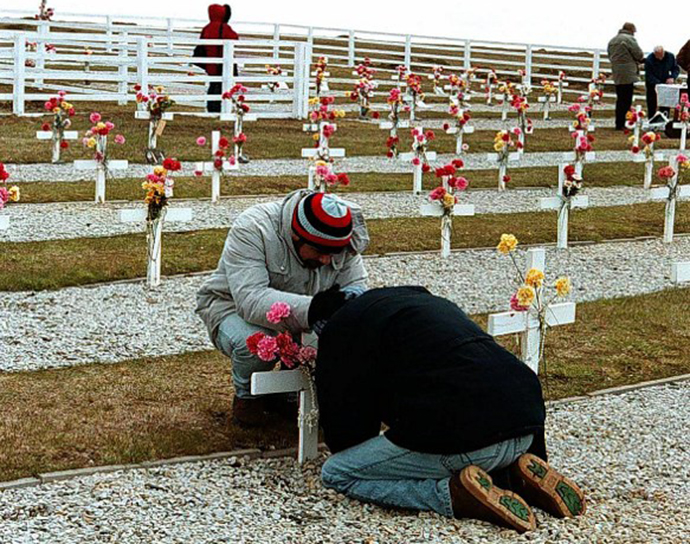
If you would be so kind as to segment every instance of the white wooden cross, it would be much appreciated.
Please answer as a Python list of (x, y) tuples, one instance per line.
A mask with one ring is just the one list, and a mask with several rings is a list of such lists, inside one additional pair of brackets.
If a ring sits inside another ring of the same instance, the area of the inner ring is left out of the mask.
[(672, 263), (671, 279), (674, 284), (689, 282), (690, 280), (690, 261), (686, 262), (678, 262)]
[(682, 130), (681, 132), (679, 148), (680, 152), (685, 151), (686, 147), (687, 135), (689, 125), (690, 127), (690, 122), (673, 122), (673, 128)]
[[(420, 195), (422, 191), (423, 165), (423, 157), (417, 155), (415, 151), (403, 153), (398, 155), (398, 159), (411, 162), (417, 156), (420, 160), (420, 164), (413, 164), (413, 194)], [(436, 160), (437, 156), (436, 152), (427, 151), (425, 154), (427, 161), (432, 161)], [(416, 127), (416, 129), (424, 133), (423, 127)]]
[(640, 132), (642, 124), (641, 120), (640, 115), (642, 111), (642, 106), (638, 105), (635, 108), (635, 112), (637, 116), (637, 120), (634, 125), (633, 130), (633, 140), (632, 145), (638, 148), (640, 141)]
[[(510, 311), (489, 315), (487, 331), (491, 336), (500, 336), (510, 334), (521, 334), (521, 360), (538, 375), (542, 341), (542, 332), (540, 328), (539, 317), (533, 308), (525, 312)], [(570, 324), (575, 322), (576, 304), (572, 302), (551, 304), (546, 308), (545, 321), (548, 327)], [(527, 250), (525, 273), (534, 268), (544, 271), (545, 265), (545, 251), (541, 247)]]
[(135, 113), (135, 119), (142, 120), (149, 120), (148, 137), (148, 149), (157, 149), (157, 138), (163, 130), (159, 130), (159, 121), (162, 120), (166, 122), (174, 120), (174, 114), (170, 112), (165, 112), (158, 118), (153, 118), (148, 110), (137, 110)]
[[(298, 454), (298, 462), (301, 464), (308, 460), (316, 458), (318, 453), (318, 418), (315, 422), (308, 417), (317, 406), (317, 400), (314, 396), (313, 384), (306, 371), (299, 369), (262, 372), (254, 372), (251, 377), (251, 395), (258, 395), (299, 392), (299, 410), (298, 423), (299, 431)], [(318, 340), (314, 334), (303, 335), (302, 345), (309, 345), (316, 347)]]
[[(222, 172), (216, 168), (214, 162), (196, 162), (196, 170), (199, 172), (211, 172), (212, 188), (211, 202), (218, 202), (220, 198), (221, 176)], [(221, 131), (212, 131), (212, 158), (216, 159), (216, 152), (220, 150), (219, 142), (221, 137)], [(238, 170), (238, 163), (236, 159), (234, 164), (230, 164), (227, 160), (222, 160), (222, 170), (225, 171)]]
[[(575, 151), (563, 153), (562, 160), (572, 162), (575, 167), (577, 175), (582, 176), (585, 162), (592, 162), (596, 160), (596, 155), (594, 151), (586, 152), (583, 157), (578, 157), (578, 153)], [(570, 128), (570, 132), (574, 132), (577, 134), (574, 140), (574, 145), (577, 146), (580, 138), (586, 138), (589, 131), (593, 131), (595, 127), (590, 126), (589, 130), (574, 130), (572, 126)]]
[(0, 230), (5, 230), (9, 228), (10, 224), (10, 219), (9, 215), (1, 214), (0, 215)]
[(319, 85), (316, 79), (317, 71), (312, 71), (311, 74), (315, 79), (314, 82), (310, 82), (309, 86), (315, 88), (315, 93), (317, 97), (323, 92), (327, 92), (330, 90), (329, 88), (327, 79), (331, 76), (330, 72), (326, 71), (322, 72), (323, 76)]
[(568, 246), (568, 232), (569, 212), (571, 208), (586, 208), (589, 204), (588, 196), (584, 195), (578, 195), (567, 198), (564, 195), (563, 188), (565, 181), (565, 174), (564, 169), (566, 165), (560, 165), (559, 170), (557, 196), (553, 197), (540, 198), (540, 209), (552, 209), (558, 210), (557, 248), (565, 250)]
[(52, 140), (52, 163), (55, 164), (60, 162), (61, 146), (61, 140), (76, 140), (78, 137), (78, 131), (63, 131), (62, 138), (56, 137), (58, 135), (52, 131), (36, 131), (36, 138), (39, 140)]
[[(446, 258), (450, 256), (451, 250), (452, 222), (452, 217), (457, 216), (475, 216), (475, 207), (471, 204), (455, 204), (450, 215), (445, 218), (443, 206), (440, 201), (433, 201), (431, 202), (423, 203), (420, 208), (420, 212), (422, 216), (433, 217), (441, 217), (445, 219), (442, 220), (441, 241), (441, 257)], [(447, 183), (444, 176), (443, 185), (448, 191)]]
[(563, 92), (564, 88), (569, 86), (569, 83), (559, 78), (558, 82), (557, 83), (557, 103), (562, 105), (563, 101)]
[(318, 147), (308, 148), (302, 148), (301, 153), (302, 158), (310, 158), (327, 160), (330, 158), (340, 158), (345, 157), (345, 148), (330, 148), (329, 139), (324, 134), (324, 129), (326, 125), (332, 125), (335, 130), (337, 130), (337, 124), (326, 121), (321, 121), (317, 123), (309, 123), (303, 124), (303, 132), (318, 132), (319, 136)]
[(669, 166), (674, 167), (675, 175), (669, 181), (667, 186), (656, 188), (650, 190), (650, 198), (653, 200), (666, 200), (664, 230), (663, 242), (672, 244), (674, 233), (676, 202), (678, 198), (686, 198), (690, 197), (690, 184), (686, 185), (678, 185), (678, 166), (675, 156), (669, 159)]
[(406, 128), (410, 128), (410, 124), (409, 120), (403, 120), (399, 118), (398, 119), (397, 123), (391, 120), (379, 122), (379, 128), (383, 130), (389, 130), (390, 137), (396, 137), (398, 129)]
[[(448, 134), (456, 134), (456, 155), (461, 155), (463, 152), (463, 138), (464, 134), (471, 134), (475, 132), (475, 127), (466, 124), (461, 127), (457, 126), (449, 128), (446, 132)], [(462, 110), (459, 114), (462, 115)]]
[[(499, 160), (499, 153), (487, 153), (487, 160), (495, 162), (499, 162), (498, 179), (498, 191), (504, 191), (506, 187), (504, 179), (507, 173), (507, 164)], [(521, 159), (521, 154), (518, 152), (510, 152), (508, 155), (508, 163), (513, 162), (519, 162)]]
[[(233, 133), (235, 138), (243, 132), (243, 122), (253, 122), (258, 120), (257, 114), (247, 113), (240, 115), (233, 113), (221, 113), (220, 118), (221, 121), (234, 121), (234, 128)], [(234, 156), (239, 164), (240, 152), (239, 145), (236, 143), (234, 147)]]
[[(151, 288), (159, 286), (161, 282), (162, 230), (164, 221), (171, 222), (188, 222), (192, 220), (192, 208), (171, 208), (165, 207), (163, 213), (162, 219), (154, 223), (153, 238), (148, 241), (147, 282), (147, 286)], [(120, 210), (120, 222), (147, 222), (148, 208), (132, 209)]]
[(643, 189), (650, 189), (651, 187), (654, 175), (654, 169), (655, 161), (663, 161), (665, 156), (663, 151), (654, 151), (654, 142), (650, 144), (651, 152), (649, 158), (647, 158), (646, 154), (642, 151), (632, 156), (633, 162), (645, 162), (645, 171), (643, 185)]
[(548, 95), (537, 98), (539, 102), (544, 104), (543, 109), (543, 120), (550, 120), (550, 103), (557, 103), (557, 98), (552, 95)]
[(105, 203), (105, 198), (106, 175), (108, 171), (116, 170), (127, 170), (129, 165), (127, 160), (107, 160), (107, 166), (101, 161), (99, 161), (95, 160), (74, 160), (74, 166), (76, 170), (95, 170), (96, 174), (95, 199), (95, 203)]
[(496, 94), (496, 99), (501, 102), (501, 120), (506, 121), (508, 117), (508, 113), (510, 108), (510, 99), (508, 93), (502, 94)]

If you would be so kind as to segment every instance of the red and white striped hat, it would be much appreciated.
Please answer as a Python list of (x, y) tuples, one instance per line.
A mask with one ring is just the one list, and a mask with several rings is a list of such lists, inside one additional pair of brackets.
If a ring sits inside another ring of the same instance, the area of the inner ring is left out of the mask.
[(322, 193), (312, 193), (301, 200), (295, 208), (292, 221), (292, 230), (299, 238), (323, 252), (330, 253), (338, 252), (348, 246), (352, 237), (353, 226), (351, 210), (344, 201), (335, 195)]

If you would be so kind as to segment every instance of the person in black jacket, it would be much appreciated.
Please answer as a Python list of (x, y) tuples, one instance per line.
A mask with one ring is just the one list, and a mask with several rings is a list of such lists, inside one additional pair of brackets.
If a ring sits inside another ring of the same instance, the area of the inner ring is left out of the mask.
[[(675, 57), (672, 53), (666, 52), (662, 46), (656, 46), (653, 52), (646, 57), (645, 62), (645, 72), (646, 96), (648, 111), (648, 118), (652, 118), (657, 110), (657, 101), (656, 86), (663, 83), (672, 84), (679, 75), (680, 70)], [(668, 113), (668, 108), (662, 108)]]
[[(358, 499), (386, 506), (436, 511), (442, 515), (483, 519), (521, 531), (535, 528), (534, 518), (528, 504), (535, 504), (560, 517), (584, 513), (585, 503), (582, 490), (547, 464), (544, 437), (545, 408), (539, 378), (523, 363), (497, 343), (453, 303), (433, 295), (423, 287), (397, 287), (372, 290), (348, 302), (336, 287), (315, 296), (309, 311), (309, 319), (321, 331), (315, 377), (320, 415), (325, 440), (333, 455), (324, 464), (322, 472), (323, 485)], [(491, 478), (511, 488), (501, 490)], [(380, 435), (382, 424), (388, 429)]]

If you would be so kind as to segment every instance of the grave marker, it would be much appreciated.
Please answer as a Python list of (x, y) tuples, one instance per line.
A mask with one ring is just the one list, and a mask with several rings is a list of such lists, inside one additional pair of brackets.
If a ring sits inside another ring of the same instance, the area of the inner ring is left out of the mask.
[(429, 139), (433, 139), (433, 132), (428, 130), (426, 134), (421, 126), (412, 130), (413, 143), (412, 144), (413, 152), (403, 153), (398, 155), (399, 160), (410, 161), (413, 165), (413, 194), (418, 195), (422, 193), (422, 179), (424, 171), (430, 170), (429, 161), (436, 160), (436, 152), (430, 152), (426, 150)]
[[(670, 157), (668, 169), (661, 169), (660, 176), (667, 181), (667, 186), (656, 188), (650, 190), (650, 199), (657, 201), (666, 200), (665, 213), (664, 232), (663, 239), (664, 243), (673, 243), (675, 219), (676, 201), (680, 198), (690, 198), (690, 185), (679, 185), (679, 170), (680, 166), (676, 157)], [(665, 170), (669, 175), (662, 175)]]
[(221, 146), (221, 131), (212, 131), (212, 146), (211, 146), (213, 162), (196, 162), (196, 172), (211, 172), (212, 190), (211, 201), (214, 203), (219, 201), (220, 197), (221, 178), (223, 172), (227, 171), (238, 170), (238, 165), (235, 157), (230, 158), (225, 156), (218, 156), (218, 151), (225, 151)]
[(681, 283), (690, 282), (690, 261), (686, 262), (680, 262), (672, 263), (672, 267), (671, 276), (672, 282), (676, 284)]
[(60, 162), (60, 158), (63, 140), (78, 140), (78, 131), (70, 131), (64, 130), (61, 135), (53, 131), (45, 131), (41, 130), (36, 132), (36, 138), (39, 140), (52, 140), (52, 157), (51, 161), (54, 165)]
[(105, 203), (105, 194), (106, 180), (111, 171), (116, 170), (127, 170), (129, 166), (128, 160), (110, 160), (106, 161), (100, 160), (74, 160), (74, 166), (76, 170), (95, 170), (96, 181), (95, 192), (95, 203)]
[(569, 213), (571, 208), (586, 208), (589, 204), (588, 196), (576, 195), (581, 187), (581, 181), (576, 179), (573, 175), (568, 176), (565, 169), (572, 165), (561, 165), (559, 168), (557, 196), (553, 197), (540, 198), (540, 205), (541, 209), (550, 210), (558, 210), (557, 248), (565, 250), (568, 246), (568, 233)]

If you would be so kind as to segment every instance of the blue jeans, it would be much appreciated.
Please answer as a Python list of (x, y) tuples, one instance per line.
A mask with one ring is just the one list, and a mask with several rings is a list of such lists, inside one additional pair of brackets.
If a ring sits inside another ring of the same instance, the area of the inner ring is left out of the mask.
[(246, 345), (246, 338), (257, 332), (262, 332), (273, 335), (274, 331), (246, 322), (238, 314), (231, 314), (222, 321), (219, 327), (217, 335), (217, 341), (222, 352), (232, 359), (232, 376), (236, 395), (241, 398), (252, 398), (250, 389), (252, 372), (261, 371), (270, 371), (274, 365), (261, 360), (256, 356), (250, 353)]
[(431, 510), (448, 517), (454, 517), (449, 485), (450, 477), (470, 465), (476, 465), (488, 472), (509, 466), (529, 449), (533, 439), (532, 435), (507, 440), (473, 452), (448, 455), (422, 453), (411, 451), (395, 445), (382, 435), (331, 456), (322, 467), (322, 480), (324, 485), (353, 498), (383, 506), (422, 510)]

